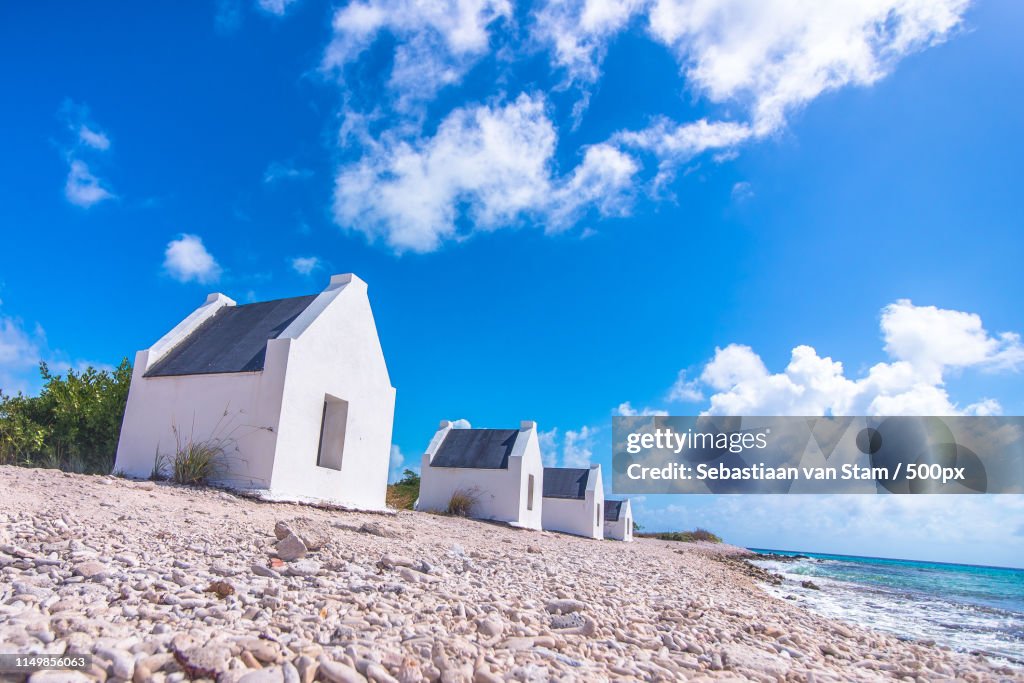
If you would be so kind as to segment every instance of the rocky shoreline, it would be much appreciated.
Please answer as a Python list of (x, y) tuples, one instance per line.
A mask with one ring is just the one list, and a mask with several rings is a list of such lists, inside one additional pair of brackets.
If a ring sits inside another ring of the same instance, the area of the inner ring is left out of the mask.
[(250, 500), (221, 491), (0, 466), (0, 653), (92, 654), (93, 666), (86, 672), (48, 672), (31, 675), (33, 683), (89, 680), (176, 683), (190, 678), (234, 682), (470, 681), (735, 680), (781, 681), (914, 680), (1024, 680), (1022, 672), (997, 662), (824, 619), (760, 589), (773, 575), (742, 560), (747, 551), (729, 546), (642, 540), (629, 544), (513, 529), (501, 525), (413, 512), (387, 516)]

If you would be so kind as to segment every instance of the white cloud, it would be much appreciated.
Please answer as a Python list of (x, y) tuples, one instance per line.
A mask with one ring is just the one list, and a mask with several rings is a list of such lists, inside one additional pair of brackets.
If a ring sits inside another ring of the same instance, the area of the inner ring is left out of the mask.
[(38, 368), (41, 361), (45, 361), (53, 374), (64, 374), (70, 369), (82, 371), (91, 366), (99, 370), (114, 370), (109, 364), (82, 360), (72, 360), (63, 352), (50, 347), (44, 329), (37, 323), (30, 331), (20, 319), (5, 315), (0, 317), (0, 392), (10, 395), (20, 392), (27, 393), (34, 393), (42, 386)]
[(851, 85), (871, 85), (886, 75), (901, 58), (946, 39), (960, 23), (970, 0), (845, 0), (833, 2), (806, 2), (802, 0), (764, 0), (756, 3), (743, 0), (654, 0), (649, 16), (649, 34), (672, 49), (689, 84), (715, 102), (737, 101), (748, 105), (756, 132), (767, 134), (784, 125), (786, 114), (828, 91)]
[(753, 198), (754, 194), (751, 184), (745, 181), (741, 181), (734, 184), (731, 191), (732, 200), (738, 203), (741, 203)]
[(621, 131), (612, 137), (612, 142), (627, 147), (650, 152), (659, 160), (659, 167), (655, 182), (656, 187), (664, 184), (673, 178), (675, 168), (701, 154), (711, 150), (722, 150), (731, 151), (737, 146), (753, 137), (754, 131), (746, 124), (729, 121), (710, 121), (704, 119), (679, 125), (661, 116), (646, 128), (636, 131)]
[(113, 193), (91, 170), (89, 164), (81, 158), (85, 156), (95, 160), (100, 158), (99, 154), (108, 151), (111, 143), (108, 135), (97, 126), (89, 121), (89, 111), (87, 106), (75, 103), (69, 99), (62, 104), (60, 115), (64, 120), (69, 130), (74, 136), (74, 141), (66, 152), (66, 157), (69, 168), (65, 186), (65, 196), (70, 203), (84, 208), (88, 208), (103, 201), (115, 198)]
[(398, 445), (393, 444), (390, 451), (389, 466), (389, 481), (394, 481), (400, 478), (403, 469), (404, 457)]
[(566, 430), (564, 435), (562, 463), (562, 467), (590, 467), (593, 453), (595, 428), (584, 426), (577, 431)]
[(170, 276), (181, 282), (195, 281), (204, 284), (214, 282), (218, 279), (221, 273), (221, 268), (215, 259), (207, 250), (199, 236), (190, 234), (183, 234), (180, 238), (170, 241), (165, 249), (164, 269)]
[(296, 272), (303, 275), (308, 275), (322, 266), (319, 258), (314, 256), (309, 257), (296, 257), (291, 260), (292, 269)]
[(890, 361), (876, 364), (861, 378), (847, 378), (842, 363), (819, 355), (813, 347), (802, 345), (793, 348), (789, 365), (780, 373), (770, 373), (760, 356), (746, 345), (733, 344), (717, 349), (713, 358), (705, 366), (699, 380), (714, 391), (708, 411), (713, 414), (754, 415), (904, 415), (1001, 414), (1002, 408), (995, 399), (986, 398), (960, 409), (950, 398), (944, 386), (948, 373), (968, 368), (1011, 371), (1024, 367), (1024, 348), (1017, 333), (1005, 333), (993, 336), (986, 331), (977, 315), (929, 306), (914, 306), (909, 300), (900, 300), (882, 309), (881, 329)]
[(637, 410), (627, 401), (618, 406), (612, 411), (614, 415), (626, 417), (649, 416), (664, 416), (669, 415), (667, 411), (660, 409), (655, 409), (647, 407)]
[(94, 149), (101, 151), (107, 150), (110, 146), (110, 141), (107, 135), (103, 131), (95, 130), (84, 124), (79, 127), (79, 141), (84, 144)]
[(539, 432), (538, 437), (544, 467), (553, 467), (557, 465), (558, 459), (558, 443), (559, 437), (557, 428), (550, 429), (552, 430)]
[(552, 167), (557, 133), (545, 112), (545, 99), (524, 94), (504, 106), (476, 106), (453, 110), (441, 123), (434, 137), (409, 142), (387, 133), (379, 141), (369, 141), (367, 152), (360, 161), (340, 168), (335, 184), (335, 219), (339, 224), (365, 233), (370, 239), (381, 237), (397, 251), (431, 252), (444, 241), (462, 238), (456, 227), (461, 211), (470, 218), (474, 230), (492, 230), (517, 224), (528, 215), (547, 221), (549, 232), (566, 228), (570, 218), (592, 205), (603, 214), (622, 214), (629, 202), (624, 193), (637, 166), (626, 155), (606, 145), (597, 145), (588, 149), (581, 164), (566, 178), (553, 177)]
[(1024, 495), (969, 496), (963, 495), (862, 496), (858, 495), (720, 495), (705, 496), (699, 501), (655, 507), (646, 505), (642, 521), (646, 527), (654, 529), (675, 529), (702, 526), (723, 534), (727, 542), (746, 546), (970, 563), (1019, 566), (1024, 537), (1012, 532), (1024, 517)]
[(100, 180), (90, 172), (88, 165), (79, 159), (71, 159), (65, 187), (65, 195), (69, 202), (84, 208), (88, 208), (102, 201), (114, 198), (113, 194), (101, 184)]
[(466, 419), (463, 418), (452, 421), (452, 429), (471, 429), (472, 427), (470, 421)]
[(303, 168), (299, 168), (290, 163), (278, 162), (272, 162), (268, 166), (264, 174), (263, 182), (267, 184), (271, 184), (283, 180), (295, 180), (309, 178), (314, 174), (311, 170)]
[(443, 86), (459, 81), (472, 64), (489, 50), (490, 24), (512, 15), (511, 3), (506, 0), (440, 0), (436, 2), (425, 0), (356, 0), (335, 11), (333, 19), (333, 38), (324, 55), (323, 67), (341, 76), (344, 67), (354, 61), (385, 31), (397, 39), (389, 87), (398, 93), (400, 106), (432, 97)]
[(939, 378), (945, 368), (958, 368), (978, 366), (994, 369), (1015, 369), (1024, 366), (1024, 346), (1018, 333), (1008, 333), (992, 336), (984, 329), (980, 315), (937, 308), (933, 306), (915, 306), (908, 300), (899, 300), (883, 309), (881, 325), (885, 342), (885, 349), (892, 357), (912, 364), (918, 372), (928, 377)]
[(681, 370), (669, 391), (667, 397), (667, 401), (680, 402), (696, 402), (704, 400), (704, 395), (700, 387), (699, 380), (694, 380), (688, 379), (688, 375), (686, 370)]
[(597, 82), (600, 76), (600, 65), (606, 55), (608, 41), (627, 26), (631, 18), (645, 6), (647, 0), (547, 0), (534, 15), (533, 38), (550, 46), (555, 66), (565, 70), (569, 81), (588, 84)]
[(547, 211), (550, 217), (548, 225), (549, 233), (569, 228), (579, 215), (590, 207), (595, 207), (603, 216), (623, 216), (628, 214), (632, 203), (632, 188), (634, 177), (640, 169), (635, 159), (609, 144), (597, 144), (587, 148), (582, 161), (564, 182), (556, 182)]
[(258, 0), (258, 6), (263, 10), (269, 13), (279, 16), (283, 16), (290, 6), (294, 4), (297, 0)]
[(577, 430), (565, 430), (561, 432), (556, 428), (538, 434), (543, 463), (547, 468), (555, 466), (581, 468), (590, 466), (595, 445), (595, 438), (598, 428), (585, 425)]
[(42, 357), (41, 346), (45, 346), (45, 338), (40, 327), (31, 333), (25, 330), (21, 321), (4, 315), (0, 320), (0, 392), (10, 394), (28, 390), (28, 375), (34, 371)]

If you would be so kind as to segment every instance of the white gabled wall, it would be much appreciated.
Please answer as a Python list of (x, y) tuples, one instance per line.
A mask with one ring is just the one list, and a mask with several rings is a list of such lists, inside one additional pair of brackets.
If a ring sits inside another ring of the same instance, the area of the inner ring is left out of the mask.
[[(282, 395), (282, 407), (270, 490), (274, 498), (311, 498), (371, 509), (384, 509), (390, 457), (395, 391), (391, 385), (368, 297), (366, 283), (352, 275), (333, 276), (330, 286), (267, 348), (287, 345), (287, 366)], [(317, 466), (324, 402), (327, 396), (348, 402), (341, 470)]]
[(239, 488), (262, 489), (269, 487), (275, 449), (286, 358), (268, 349), (264, 372), (155, 377), (145, 378), (144, 373), (168, 351), (224, 305), (234, 305), (233, 301), (222, 295), (211, 295), (204, 304), (149, 349), (137, 353), (114, 468), (134, 477), (150, 477), (157, 452), (173, 457), (177, 446), (174, 431), (176, 426), (182, 442), (218, 440), (226, 447), (225, 470), (214, 482)]
[[(230, 439), (229, 471), (216, 482), (240, 488), (264, 489), (272, 498), (322, 500), (363, 508), (384, 509), (390, 453), (395, 391), (391, 385), (363, 281), (351, 274), (332, 277), (330, 284), (278, 338), (268, 341), (264, 371), (147, 378), (143, 376), (148, 368), (221, 307), (235, 303), (223, 295), (211, 295), (206, 302), (149, 349), (137, 354), (117, 455), (115, 469), (137, 477), (149, 477), (157, 450), (173, 455), (175, 445), (172, 424), (197, 441), (218, 438)], [(341, 471), (316, 466), (324, 399), (327, 394), (349, 402)]]
[[(477, 498), (472, 514), (474, 518), (501, 521), (524, 528), (541, 529), (542, 509), (543, 468), (535, 422), (523, 421), (510, 455), (507, 469), (495, 469), (432, 467), (430, 463), (447, 434), (452, 428), (450, 422), (444, 420), (421, 459), (421, 473), (420, 494), (417, 509), (427, 511), (446, 511), (452, 495), (458, 491), (466, 491)], [(528, 505), (530, 475), (534, 476), (534, 495), (532, 509)]]
[(633, 518), (629, 499), (625, 499), (622, 504), (620, 511), (619, 520), (615, 522), (606, 522), (605, 535), (606, 538), (628, 542), (633, 540)]
[(558, 531), (596, 539), (604, 538), (604, 497), (600, 465), (593, 465), (588, 476), (585, 499), (570, 499), (547, 497), (543, 498), (543, 526), (545, 530)]

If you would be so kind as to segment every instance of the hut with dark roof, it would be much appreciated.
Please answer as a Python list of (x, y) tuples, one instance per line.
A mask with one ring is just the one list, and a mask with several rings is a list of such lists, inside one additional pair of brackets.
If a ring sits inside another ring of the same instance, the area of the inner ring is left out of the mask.
[(416, 507), (420, 510), (457, 512), (474, 518), (504, 522), (518, 527), (541, 529), (541, 495), (544, 473), (535, 421), (523, 421), (518, 429), (459, 429), (446, 419), (440, 425), (422, 458), (421, 467), (420, 495)]
[(561, 468), (549, 467), (544, 469), (543, 506), (543, 526), (545, 530), (558, 531), (596, 539), (604, 538), (604, 499), (600, 465), (593, 465), (588, 468)]
[(239, 305), (223, 294), (214, 294), (152, 346), (137, 353), (114, 469), (145, 478), (191, 444), (207, 446), (217, 455), (213, 482), (255, 491), (270, 499), (321, 501), (368, 509), (384, 509), (395, 398), (368, 298), (366, 282), (351, 274), (333, 276), (327, 288), (317, 294)]
[(633, 540), (633, 517), (629, 499), (613, 500), (605, 500), (605, 538), (629, 542)]

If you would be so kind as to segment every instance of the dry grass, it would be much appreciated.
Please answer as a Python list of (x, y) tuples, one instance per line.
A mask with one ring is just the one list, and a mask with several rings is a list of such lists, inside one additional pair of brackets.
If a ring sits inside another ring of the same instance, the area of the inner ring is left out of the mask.
[(449, 501), (446, 511), (448, 514), (461, 517), (468, 517), (476, 506), (479, 496), (475, 491), (461, 489), (454, 492)]
[(390, 508), (399, 509), (412, 510), (415, 502), (418, 497), (418, 490), (411, 487), (395, 484), (387, 486), (386, 497), (386, 503)]
[(153, 480), (170, 480), (178, 484), (201, 485), (216, 477), (224, 471), (224, 460), (226, 453), (226, 441), (216, 438), (200, 441), (194, 440), (191, 435), (184, 437), (176, 426), (172, 426), (176, 443), (174, 454), (156, 453), (150, 477)]

